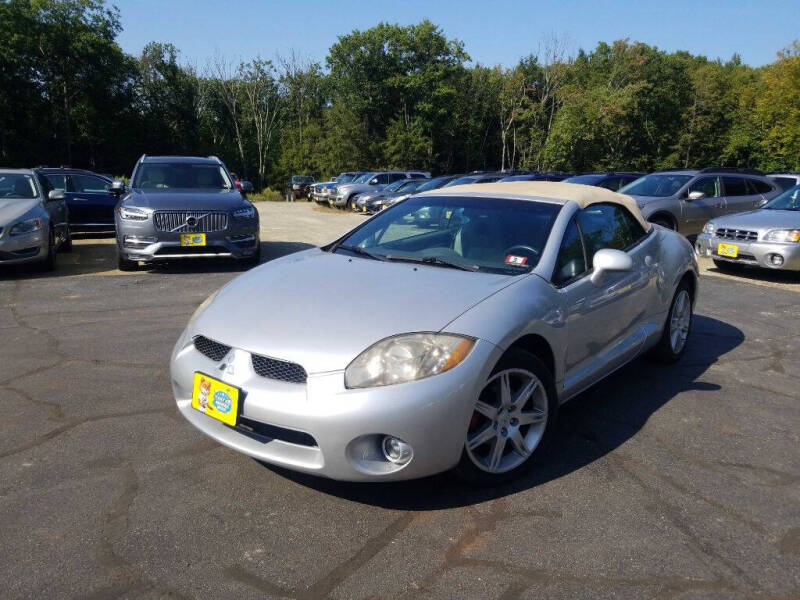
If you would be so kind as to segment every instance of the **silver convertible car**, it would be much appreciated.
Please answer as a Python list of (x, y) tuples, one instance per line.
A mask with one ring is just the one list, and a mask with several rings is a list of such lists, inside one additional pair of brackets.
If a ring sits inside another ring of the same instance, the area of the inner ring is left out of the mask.
[[(698, 272), (692, 246), (679, 234), (645, 222), (632, 198), (600, 188), (550, 182), (512, 182), (442, 188), (411, 197), (382, 212), (328, 246), (285, 256), (247, 272), (222, 288), (199, 307), (175, 345), (171, 360), (171, 381), (178, 409), (191, 424), (226, 446), (271, 464), (341, 480), (394, 480), (420, 477), (452, 469), (475, 484), (496, 484), (536, 465), (554, 432), (559, 405), (648, 350), (667, 362), (677, 361), (686, 348), (697, 291)], [(317, 310), (314, 299), (321, 295), (334, 298), (359, 297), (361, 309), (355, 317)]]

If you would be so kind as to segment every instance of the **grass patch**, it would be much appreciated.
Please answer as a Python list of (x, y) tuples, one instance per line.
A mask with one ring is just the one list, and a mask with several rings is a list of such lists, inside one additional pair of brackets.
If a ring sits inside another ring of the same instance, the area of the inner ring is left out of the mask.
[(269, 201), (271, 202), (286, 201), (282, 193), (276, 190), (270, 188), (266, 188), (260, 193), (254, 193), (248, 194), (248, 199), (252, 202), (260, 202)]

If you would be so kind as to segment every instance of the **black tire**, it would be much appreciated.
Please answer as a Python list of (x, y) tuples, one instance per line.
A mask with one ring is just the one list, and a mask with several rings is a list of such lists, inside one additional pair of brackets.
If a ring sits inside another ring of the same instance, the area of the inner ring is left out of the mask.
[(743, 267), (742, 265), (722, 260), (712, 259), (715, 267), (721, 271), (726, 272), (736, 273), (742, 271)]
[[(678, 361), (685, 352), (689, 342), (693, 320), (693, 309), (692, 304), (694, 299), (691, 288), (686, 281), (682, 281), (678, 286), (672, 299), (663, 330), (662, 335), (655, 347), (650, 351), (650, 356), (665, 364), (672, 364)], [(689, 301), (689, 318), (688, 329), (683, 343), (677, 351), (676, 350), (671, 340), (671, 324), (679, 298), (684, 291), (688, 295)]]
[(67, 224), (65, 239), (60, 248), (61, 251), (68, 253), (72, 251), (73, 247), (71, 235), (71, 230)]
[(516, 369), (526, 371), (536, 376), (541, 383), (546, 396), (547, 414), (543, 432), (536, 446), (524, 461), (513, 469), (499, 473), (493, 473), (478, 467), (468, 453), (466, 446), (466, 436), (461, 458), (454, 470), (456, 476), (469, 484), (481, 486), (493, 486), (502, 484), (518, 477), (541, 463), (541, 459), (545, 456), (555, 434), (558, 411), (558, 401), (552, 373), (537, 356), (519, 349), (511, 349), (505, 353), (495, 366), (490, 376), (490, 380), (496, 374), (509, 369)]
[(55, 243), (55, 236), (54, 231), (51, 226), (48, 235), (47, 255), (41, 264), (41, 269), (47, 272), (51, 272), (55, 270), (57, 266), (57, 255)]
[(118, 249), (117, 258), (117, 267), (119, 271), (129, 272), (138, 270), (139, 265), (137, 261), (134, 261), (124, 258)]

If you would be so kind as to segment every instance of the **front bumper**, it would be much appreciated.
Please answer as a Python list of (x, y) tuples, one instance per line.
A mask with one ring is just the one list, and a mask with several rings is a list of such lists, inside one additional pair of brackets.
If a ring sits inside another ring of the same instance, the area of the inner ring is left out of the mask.
[[(695, 249), (698, 256), (711, 258), (737, 264), (753, 266), (778, 270), (800, 270), (800, 243), (785, 243), (735, 240), (722, 238), (706, 233), (700, 233), (695, 242)], [(737, 249), (737, 257), (735, 258), (719, 255), (717, 251), (719, 244), (735, 245)], [(780, 266), (773, 263), (772, 258), (775, 254), (783, 257), (783, 262)]]
[[(306, 384), (287, 383), (258, 376), (253, 369), (248, 351), (236, 349), (223, 360), (226, 368), (197, 352), (186, 330), (176, 344), (171, 363), (172, 387), (178, 409), (191, 424), (223, 445), (262, 461), (299, 471), (346, 481), (382, 481), (418, 478), (450, 469), (459, 461), (476, 396), (502, 351), (490, 343), (478, 341), (467, 359), (452, 371), (416, 382), (368, 389), (345, 389), (343, 371), (309, 374)], [(192, 408), (191, 401), (193, 375), (198, 370), (243, 389), (244, 401), (241, 416), (251, 425), (266, 424), (274, 432), (268, 436), (256, 436), (224, 424)], [(379, 442), (384, 434), (397, 436), (413, 447), (413, 458), (402, 467), (386, 461), (379, 449)]]
[(206, 241), (205, 246), (181, 247), (181, 233), (157, 231), (153, 225), (152, 217), (145, 221), (134, 221), (124, 220), (117, 216), (116, 221), (116, 229), (117, 245), (121, 256), (129, 260), (147, 262), (188, 258), (232, 258), (241, 259), (248, 258), (259, 252), (259, 221), (257, 217), (252, 219), (236, 219), (230, 216), (226, 230), (205, 233)]
[(4, 227), (0, 233), (0, 265), (7, 265), (41, 261), (46, 258), (48, 238), (46, 229), (26, 234), (11, 236), (8, 232), (11, 227)]

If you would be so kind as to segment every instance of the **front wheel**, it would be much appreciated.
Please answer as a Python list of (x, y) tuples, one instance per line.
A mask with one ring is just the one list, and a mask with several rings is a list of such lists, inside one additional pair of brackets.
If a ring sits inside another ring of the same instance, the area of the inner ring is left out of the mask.
[(127, 259), (118, 251), (117, 258), (117, 264), (118, 270), (127, 272), (134, 271), (138, 269), (138, 262)]
[(689, 286), (685, 281), (678, 286), (673, 298), (661, 338), (651, 353), (662, 362), (666, 364), (671, 364), (677, 362), (685, 351), (689, 336), (693, 319), (692, 296)]
[(483, 387), (475, 404), (465, 437), (465, 444), (460, 461), (455, 470), (457, 476), (470, 483), (480, 485), (497, 485), (519, 476), (536, 464), (546, 450), (555, 429), (558, 405), (553, 376), (545, 365), (535, 356), (525, 351), (513, 349), (501, 358)]

